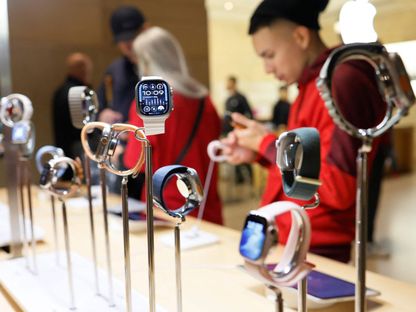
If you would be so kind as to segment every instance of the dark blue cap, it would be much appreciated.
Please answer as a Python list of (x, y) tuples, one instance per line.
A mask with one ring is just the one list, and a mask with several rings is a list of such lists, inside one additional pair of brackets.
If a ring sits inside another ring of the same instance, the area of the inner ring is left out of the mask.
[(145, 17), (140, 10), (133, 6), (122, 6), (113, 12), (110, 21), (114, 39), (115, 42), (126, 41), (134, 39), (143, 25), (145, 21)]

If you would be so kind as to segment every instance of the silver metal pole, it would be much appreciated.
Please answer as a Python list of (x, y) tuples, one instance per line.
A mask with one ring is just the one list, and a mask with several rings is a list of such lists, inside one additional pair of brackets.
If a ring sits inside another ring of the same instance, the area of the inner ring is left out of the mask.
[(34, 274), (38, 274), (37, 263), (36, 242), (36, 240), (34, 230), (33, 206), (32, 204), (31, 183), (31, 179), (29, 166), (28, 159), (24, 159), (24, 171), (27, 188), (28, 203), (29, 209), (30, 226), (31, 236), (31, 245), (33, 260), (33, 268)]
[(152, 147), (149, 141), (145, 140), (145, 159), (146, 165), (145, 169), (146, 183), (147, 197), (146, 195), (147, 218), (147, 231), (148, 253), (148, 267), (149, 289), (149, 312), (156, 312), (155, 296), (156, 298), (155, 290), (154, 253), (154, 232), (153, 201), (152, 164)]
[(366, 291), (366, 253), (367, 233), (368, 193), (368, 181), (367, 177), (368, 173), (368, 154), (371, 150), (371, 141), (363, 141), (363, 146), (359, 149), (357, 157), (357, 183), (356, 206), (356, 246), (355, 259), (357, 276), (356, 276), (355, 299), (355, 312), (362, 312), (366, 311), (366, 299), (365, 295)]
[(306, 312), (307, 310), (306, 300), (307, 294), (307, 277), (304, 278), (298, 282), (298, 303), (297, 301), (298, 307), (298, 312)]
[(20, 160), (18, 166), (17, 170), (18, 174), (20, 199), (20, 204), (22, 219), (23, 244), (24, 248), (24, 255), (27, 269), (30, 269), (29, 260), (29, 250), (27, 233), (26, 226), (26, 217), (24, 191), (25, 180), (24, 179), (24, 172), (23, 165), (21, 161)]
[[(7, 127), (4, 127), (5, 152), (4, 157), (5, 172), (7, 175), (7, 191), (8, 199), (11, 236), (10, 243), (10, 251), (13, 257), (20, 257), (22, 254), (22, 245), (21, 230), (19, 218), (18, 180), (16, 168), (18, 167), (18, 156), (17, 147), (10, 144), (11, 138), (11, 129)], [(0, 3), (0, 96), (5, 96), (12, 93), (12, 79), (10, 63), (9, 34), (8, 0), (2, 0)]]
[(107, 269), (108, 278), (109, 296), (108, 300), (110, 306), (114, 306), (114, 296), (113, 285), (112, 272), (111, 255), (110, 246), (109, 233), (108, 218), (108, 214), (106, 188), (106, 172), (104, 168), (100, 168), (100, 179), (102, 195), (103, 214), (104, 220), (105, 242), (106, 249)]
[(70, 247), (69, 234), (68, 230), (67, 213), (66, 208), (65, 201), (62, 200), (62, 207), (63, 219), (64, 231), (65, 247), (66, 253), (67, 269), (68, 277), (68, 281), (70, 296), (70, 307), (71, 311), (76, 309), (75, 302), (74, 288), (73, 281), (72, 262), (71, 260)]
[(131, 282), (131, 275), (130, 252), (129, 229), (129, 220), (128, 199), (128, 195), (127, 186), (128, 178), (123, 176), (122, 183), (121, 191), (122, 201), (122, 213), (123, 231), (124, 251), (125, 273), (125, 285), (126, 307), (126, 312), (132, 312)]
[(100, 294), (99, 286), (98, 273), (97, 257), (96, 244), (95, 231), (94, 220), (92, 200), (91, 187), (91, 174), (90, 161), (87, 155), (85, 153), (84, 155), (84, 162), (87, 192), (89, 207), (90, 230), (91, 234), (92, 248), (94, 267), (94, 272), (95, 284), (96, 294)]
[(50, 197), (51, 201), (51, 205), (53, 222), (54, 240), (55, 249), (56, 259), (56, 264), (59, 264), (60, 261), (59, 256), (59, 246), (57, 230), (56, 210), (55, 205), (55, 198), (52, 194)]
[(181, 270), (181, 265), (180, 234), (180, 224), (182, 223), (177, 223), (174, 229), (175, 251), (175, 256), (176, 276), (177, 298), (177, 310), (178, 312), (182, 312), (182, 291)]

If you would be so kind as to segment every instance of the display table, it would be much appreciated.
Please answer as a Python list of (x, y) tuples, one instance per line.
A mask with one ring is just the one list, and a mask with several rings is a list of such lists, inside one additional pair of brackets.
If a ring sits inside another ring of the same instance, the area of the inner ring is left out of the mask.
[[(265, 288), (250, 276), (242, 272), (237, 266), (243, 262), (238, 252), (240, 233), (234, 230), (204, 222), (201, 227), (205, 231), (214, 233), (220, 237), (220, 243), (182, 252), (183, 300), (183, 311), (211, 312), (216, 311), (274, 311), (274, 303), (265, 298)], [(370, 300), (370, 311), (414, 311), (413, 301), (416, 296), (416, 286), (391, 279), (368, 271), (367, 278), (367, 285), (381, 292), (381, 295)], [(176, 311), (174, 250), (162, 244), (159, 240), (160, 236), (174, 231), (168, 227), (156, 230), (155, 245), (156, 302), (169, 311)], [(69, 228), (72, 251), (91, 260), (91, 243), (89, 233), (89, 222), (86, 206), (80, 205), (72, 206), (68, 205)], [(145, 232), (136, 234), (130, 236), (132, 275), (132, 287), (146, 296), (148, 289), (147, 266), (147, 248)], [(45, 242), (38, 245), (38, 254), (53, 251), (53, 230), (49, 199), (40, 200), (34, 191), (34, 212), (35, 224), (45, 229)], [(111, 216), (110, 232), (113, 272), (118, 279), (123, 280), (124, 270), (121, 219)], [(319, 270), (353, 282), (355, 278), (355, 271), (353, 267), (310, 254), (307, 259)], [(98, 248), (98, 262), (101, 269), (105, 269), (103, 222), (101, 207), (97, 206), (95, 210), (96, 231)], [(19, 311), (16, 305), (6, 300), (7, 294), (0, 293), (0, 311)], [(335, 304), (319, 311), (353, 311), (353, 302)], [(57, 204), (61, 250), (63, 250), (63, 242), (61, 212)], [(5, 203), (5, 191), (0, 189), (0, 202)], [(193, 222), (191, 218), (183, 225), (183, 229), (189, 228)], [(120, 200), (116, 196), (109, 199), (110, 206)], [(276, 249), (274, 256), (277, 260), (280, 249)], [(4, 253), (0, 253), (0, 260), (8, 256)]]

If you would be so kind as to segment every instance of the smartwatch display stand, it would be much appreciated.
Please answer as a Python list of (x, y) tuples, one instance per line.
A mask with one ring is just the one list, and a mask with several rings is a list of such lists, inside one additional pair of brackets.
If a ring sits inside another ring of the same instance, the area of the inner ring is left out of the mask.
[[(32, 203), (31, 186), (30, 172), (28, 158), (21, 156), (19, 160), (18, 167), (18, 175), (19, 191), (20, 199), (21, 217), (21, 222), (23, 237), (23, 247), (25, 250), (24, 255), (26, 262), (26, 266), (33, 274), (37, 274), (37, 263), (36, 242), (34, 230), (33, 209)], [(33, 262), (32, 264), (32, 268), (30, 268), (29, 259), (29, 249), (27, 227), (26, 217), (25, 194), (25, 186), (27, 193), (27, 198), (29, 213), (29, 220), (31, 248)]]
[[(199, 228), (203, 217), (209, 190), (214, 168), (215, 163), (212, 159), (209, 164), (204, 186), (204, 198), (199, 208), (196, 223), (191, 229), (186, 231), (182, 231), (181, 236), (181, 242), (180, 246), (181, 250), (187, 250), (201, 247), (217, 243), (219, 240), (218, 236), (208, 232), (203, 231)], [(161, 242), (170, 247), (176, 247), (174, 240), (171, 235), (163, 235), (160, 239)]]

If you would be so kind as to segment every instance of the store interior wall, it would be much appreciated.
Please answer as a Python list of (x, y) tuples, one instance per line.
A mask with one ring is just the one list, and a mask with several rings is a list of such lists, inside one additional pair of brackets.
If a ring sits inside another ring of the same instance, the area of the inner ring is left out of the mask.
[[(36, 148), (53, 142), (51, 116), (51, 102), (54, 90), (62, 83), (65, 77), (65, 58), (72, 52), (79, 51), (88, 54), (94, 62), (93, 87), (98, 87), (104, 71), (107, 66), (119, 54), (112, 41), (112, 37), (109, 25), (109, 19), (113, 10), (123, 4), (133, 4), (140, 8), (151, 23), (165, 28), (172, 32), (182, 44), (192, 74), (204, 84), (208, 84), (208, 50), (206, 12), (203, 0), (134, 0), (127, 1), (113, 0), (38, 0), (34, 1), (22, 0), (9, 0), (9, 18), (11, 63), (13, 92), (25, 94), (32, 100), (34, 107), (34, 114), (33, 118), (36, 128)], [(0, 185), (4, 185), (6, 178), (4, 174), (0, 174)], [(3, 164), (0, 160), (0, 170), (4, 173)], [(36, 173), (33, 179), (37, 179)]]
[[(246, 95), (252, 107), (257, 114), (258, 119), (266, 120), (270, 118), (273, 106), (278, 98), (278, 87), (281, 83), (275, 80), (274, 76), (265, 74), (262, 62), (255, 54), (250, 37), (247, 33), (249, 19), (254, 9), (261, 0), (252, 1), (236, 0), (232, 1), (220, 0), (206, 0), (208, 19), (210, 70), (210, 82), (213, 99), (219, 111), (223, 112), (227, 94), (225, 86), (226, 79), (230, 74), (238, 77), (240, 90)], [(374, 25), (381, 41), (386, 44), (396, 42), (416, 40), (416, 18), (416, 0), (397, 0), (393, 1), (379, 0), (371, 0), (377, 10)], [(342, 42), (335, 30), (335, 24), (338, 19), (340, 8), (347, 0), (330, 0), (328, 7), (321, 16), (321, 35), (329, 47), (338, 45)], [(397, 127), (408, 127), (413, 126), (413, 164), (416, 164), (416, 107), (412, 107), (408, 117), (404, 118)], [(293, 100), (296, 95), (296, 86), (291, 86), (289, 97)], [(414, 58), (406, 61), (416, 63), (416, 51), (415, 49)]]

